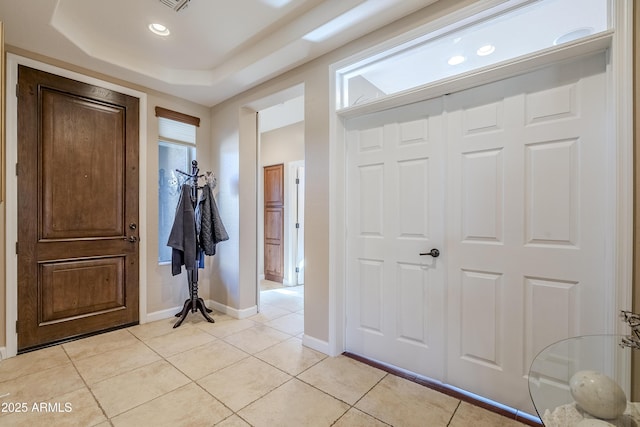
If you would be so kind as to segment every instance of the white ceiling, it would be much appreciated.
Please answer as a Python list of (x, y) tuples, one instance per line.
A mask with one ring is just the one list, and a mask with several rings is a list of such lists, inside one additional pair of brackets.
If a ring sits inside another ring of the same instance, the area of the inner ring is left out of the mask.
[[(177, 12), (156, 0), (0, 0), (0, 19), (4, 23), (6, 44), (30, 51), (209, 106), (214, 105), (271, 78), (319, 56), (436, 1), (430, 0), (191, 0), (187, 8)], [(163, 23), (172, 33), (165, 38), (152, 34), (147, 27), (152, 22)]]

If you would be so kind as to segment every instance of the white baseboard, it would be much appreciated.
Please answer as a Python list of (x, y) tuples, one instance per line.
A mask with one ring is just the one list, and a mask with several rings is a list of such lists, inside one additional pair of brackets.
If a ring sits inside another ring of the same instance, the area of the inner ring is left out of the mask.
[(226, 314), (237, 319), (243, 319), (257, 314), (257, 305), (244, 309), (239, 310), (225, 305), (214, 301), (207, 301), (208, 306), (216, 311)]
[[(250, 307), (250, 308), (239, 310), (211, 300), (206, 300), (205, 305), (209, 308), (213, 308), (216, 312), (225, 314), (238, 319), (243, 319), (257, 314), (257, 306)], [(183, 306), (177, 306), (172, 308), (162, 310), (150, 313), (147, 313), (145, 323), (161, 320), (173, 317), (183, 309)]]
[(147, 313), (146, 318), (144, 322), (140, 322), (141, 324), (148, 323), (169, 318), (174, 317), (176, 313), (180, 313), (184, 306), (177, 306), (172, 308), (162, 310), (150, 313)]
[(303, 345), (317, 351), (330, 356), (333, 356), (329, 350), (329, 343), (307, 335), (303, 335), (302, 341)]
[(0, 360), (3, 360), (7, 358), (7, 350), (5, 346), (1, 347), (0, 348)]

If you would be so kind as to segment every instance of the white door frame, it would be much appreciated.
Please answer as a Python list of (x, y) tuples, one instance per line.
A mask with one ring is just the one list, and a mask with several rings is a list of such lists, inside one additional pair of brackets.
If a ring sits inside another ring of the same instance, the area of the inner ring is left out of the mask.
[[(256, 305), (242, 314), (242, 318), (260, 311), (260, 282), (264, 277), (264, 259), (264, 241), (263, 184), (263, 166), (261, 160), (261, 120), (260, 112), (271, 107), (285, 103), (290, 100), (304, 95), (304, 84), (298, 84), (282, 90), (275, 92), (244, 105), (241, 109), (246, 114), (250, 111), (252, 115), (256, 115), (255, 128), (251, 139), (255, 145), (254, 169), (255, 175), (255, 222), (254, 226), (255, 235), (248, 233), (253, 236), (248, 239), (253, 241), (252, 247), (255, 247), (255, 257), (254, 270), (250, 271), (240, 268), (239, 289), (249, 289), (244, 286), (251, 284), (250, 288), (255, 294)], [(297, 122), (295, 121), (278, 122), (275, 128), (282, 127)], [(240, 139), (242, 146), (242, 135)]]
[[(621, 309), (629, 310), (632, 299), (633, 227), (633, 109), (632, 101), (633, 65), (633, 0), (613, 0), (611, 14), (615, 30), (592, 42), (572, 45), (556, 51), (530, 56), (525, 60), (510, 63), (481, 73), (472, 74), (463, 79), (451, 79), (440, 85), (434, 85), (360, 107), (351, 107), (346, 113), (337, 111), (337, 92), (336, 71), (355, 60), (351, 57), (330, 66), (332, 113), (330, 117), (330, 134), (334, 136), (330, 142), (330, 232), (329, 251), (330, 255), (329, 288), (329, 353), (336, 356), (345, 350), (346, 312), (345, 308), (346, 266), (346, 162), (346, 142), (344, 122), (347, 118), (437, 96), (508, 77), (587, 53), (606, 49), (608, 54), (607, 101), (609, 140), (616, 143), (609, 151), (609, 158), (605, 159), (611, 166), (607, 175), (602, 177), (607, 181), (607, 228), (612, 239), (607, 241), (604, 252), (609, 257), (603, 260), (610, 283), (615, 284), (610, 300), (605, 302), (609, 308), (609, 323), (606, 327), (611, 333), (622, 334), (628, 333), (617, 315)], [(630, 391), (630, 357), (626, 355), (617, 364), (619, 370), (615, 377), (624, 390)], [(457, 18), (455, 12), (448, 18), (454, 23)], [(464, 16), (465, 12), (461, 11), (458, 16)]]
[(145, 323), (147, 318), (147, 239), (145, 234), (150, 232), (146, 224), (147, 205), (147, 97), (145, 93), (34, 60), (13, 54), (7, 54), (6, 71), (6, 153), (4, 169), (4, 177), (6, 185), (5, 240), (6, 328), (6, 343), (4, 348), (0, 348), (1, 359), (17, 355), (17, 335), (16, 331), (17, 311), (17, 280), (18, 271), (15, 245), (18, 240), (17, 231), (18, 214), (17, 207), (17, 179), (15, 166), (17, 162), (17, 99), (15, 89), (18, 82), (18, 66), (23, 65), (53, 74), (116, 91), (139, 98), (139, 228), (142, 232), (142, 237), (139, 242), (139, 323)]
[[(289, 206), (287, 207), (289, 212), (286, 215), (287, 221), (286, 226), (288, 233), (285, 239), (285, 247), (287, 262), (285, 263), (286, 275), (289, 287), (298, 285), (298, 274), (296, 273), (297, 259), (298, 238), (296, 225), (298, 209), (297, 208), (299, 202), (298, 197), (304, 202), (304, 187), (300, 188), (296, 182), (297, 176), (297, 168), (305, 166), (305, 160), (299, 160), (286, 163), (288, 174), (288, 196)], [(302, 224), (304, 227), (304, 211), (302, 211)], [(302, 190), (302, 194), (298, 193)], [(302, 183), (305, 183), (303, 178)]]

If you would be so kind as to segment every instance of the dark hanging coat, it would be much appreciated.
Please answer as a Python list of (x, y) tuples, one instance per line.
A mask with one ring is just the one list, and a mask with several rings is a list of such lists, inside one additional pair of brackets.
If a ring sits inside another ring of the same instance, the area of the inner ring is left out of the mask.
[(191, 187), (185, 183), (182, 187), (173, 225), (170, 234), (167, 245), (172, 247), (172, 275), (179, 275), (183, 264), (188, 271), (197, 268), (197, 237), (196, 230), (195, 211), (191, 199)]
[(199, 245), (207, 256), (215, 255), (216, 251), (216, 246), (219, 242), (228, 240), (229, 237), (223, 224), (210, 186), (206, 183), (202, 189), (201, 195), (196, 212), (196, 221), (198, 225), (198, 231)]

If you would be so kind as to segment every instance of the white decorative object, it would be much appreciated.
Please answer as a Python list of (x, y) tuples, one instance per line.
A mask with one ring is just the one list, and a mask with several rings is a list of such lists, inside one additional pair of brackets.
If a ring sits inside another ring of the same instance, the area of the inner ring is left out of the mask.
[(615, 381), (600, 372), (589, 370), (584, 371), (580, 371), (573, 375), (570, 381), (570, 391), (577, 404), (586, 412), (598, 418), (607, 419), (614, 419), (623, 414), (626, 408), (627, 404), (625, 393)]
[(552, 411), (547, 409), (542, 417), (542, 421), (546, 427), (555, 427), (574, 426), (579, 422), (583, 420), (584, 416), (576, 406), (575, 402), (564, 405), (556, 408)]

